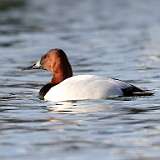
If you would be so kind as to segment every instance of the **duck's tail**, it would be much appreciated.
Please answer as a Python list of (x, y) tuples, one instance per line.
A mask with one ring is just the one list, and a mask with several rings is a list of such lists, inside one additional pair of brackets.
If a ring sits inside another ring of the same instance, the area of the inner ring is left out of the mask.
[(124, 96), (150, 96), (154, 94), (155, 93), (150, 90), (144, 90), (137, 87), (133, 85), (130, 86), (130, 87), (122, 89)]

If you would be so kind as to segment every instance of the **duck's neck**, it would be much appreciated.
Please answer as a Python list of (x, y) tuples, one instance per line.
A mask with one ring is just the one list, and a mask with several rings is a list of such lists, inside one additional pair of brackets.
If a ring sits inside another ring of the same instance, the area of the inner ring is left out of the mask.
[(70, 77), (72, 77), (73, 73), (72, 74), (72, 70), (70, 66), (66, 68), (62, 67), (64, 69), (59, 68), (59, 69), (54, 71), (54, 74), (52, 78), (51, 83), (53, 83), (55, 85), (59, 84), (61, 82)]
[(54, 76), (52, 78), (51, 83), (53, 83), (55, 85), (59, 84), (61, 82), (67, 78), (70, 78), (65, 76), (66, 75), (60, 74), (54, 74)]

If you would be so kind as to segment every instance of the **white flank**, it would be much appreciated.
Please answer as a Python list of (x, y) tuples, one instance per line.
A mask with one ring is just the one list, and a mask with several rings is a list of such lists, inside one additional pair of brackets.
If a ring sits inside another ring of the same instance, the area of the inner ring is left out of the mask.
[(90, 99), (104, 99), (108, 97), (122, 96), (123, 95), (122, 90), (122, 88), (126, 88), (130, 86), (131, 85), (124, 82), (110, 78), (105, 78), (100, 76), (92, 75), (77, 75), (79, 76), (74, 76), (65, 80), (59, 84), (51, 88), (45, 96), (44, 99), (47, 100), (56, 102), (59, 101), (75, 100)]

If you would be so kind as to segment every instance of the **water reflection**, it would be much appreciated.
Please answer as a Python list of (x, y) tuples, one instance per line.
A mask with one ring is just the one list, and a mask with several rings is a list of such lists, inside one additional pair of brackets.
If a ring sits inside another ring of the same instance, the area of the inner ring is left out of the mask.
[[(61, 102), (53, 104), (54, 103), (49, 103), (47, 106), (48, 110), (52, 112), (65, 113), (74, 113), (72, 114), (79, 113), (90, 113), (90, 112), (92, 113), (101, 111), (105, 110), (106, 112), (106, 110), (111, 108), (111, 106), (109, 105), (104, 105), (100, 100), (98, 104), (98, 101), (96, 101), (90, 100), (91, 101), (85, 100), (87, 101), (75, 101)], [(100, 104), (101, 103), (102, 103), (103, 104)]]

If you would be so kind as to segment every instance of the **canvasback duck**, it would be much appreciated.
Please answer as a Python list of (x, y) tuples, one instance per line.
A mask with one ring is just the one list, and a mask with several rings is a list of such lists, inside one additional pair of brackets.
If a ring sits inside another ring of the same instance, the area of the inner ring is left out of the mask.
[(39, 92), (39, 95), (41, 99), (58, 102), (56, 101), (60, 101), (79, 100), (92, 99), (105, 99), (109, 97), (128, 96), (148, 96), (153, 94), (153, 93), (146, 90), (141, 89), (131, 84), (122, 81), (117, 79), (110, 78), (106, 78), (101, 76), (93, 75), (81, 75), (73, 76), (72, 69), (72, 68), (67, 57), (65, 53), (62, 49), (52, 49), (47, 52), (47, 53), (43, 55), (39, 61), (32, 66), (32, 69), (43, 69), (48, 71), (52, 73), (53, 76), (50, 82), (42, 87)]

